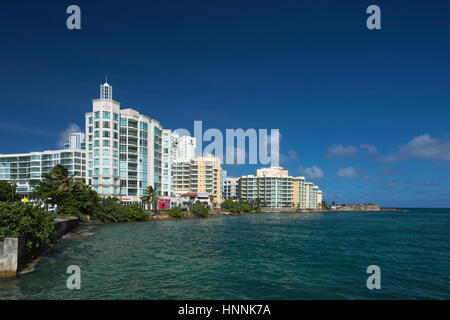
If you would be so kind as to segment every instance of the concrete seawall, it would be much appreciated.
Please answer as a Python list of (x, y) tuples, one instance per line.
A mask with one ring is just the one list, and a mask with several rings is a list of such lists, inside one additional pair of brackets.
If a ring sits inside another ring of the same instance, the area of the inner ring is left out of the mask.
[(15, 277), (20, 257), (23, 255), (23, 238), (5, 238), (0, 240), (0, 278), (6, 278)]
[[(16, 277), (18, 268), (21, 258), (23, 258), (26, 252), (25, 247), (25, 239), (22, 237), (18, 238), (6, 238), (0, 239), (0, 278), (7, 278)], [(58, 218), (54, 220), (54, 223), (56, 234), (57, 239), (59, 239), (65, 234), (72, 231), (78, 227), (79, 222), (79, 218), (75, 217), (67, 217), (65, 218)]]

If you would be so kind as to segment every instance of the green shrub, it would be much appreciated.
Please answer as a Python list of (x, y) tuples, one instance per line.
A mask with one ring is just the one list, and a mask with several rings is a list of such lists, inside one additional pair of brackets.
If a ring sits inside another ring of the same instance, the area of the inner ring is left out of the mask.
[(20, 200), (20, 196), (16, 193), (16, 185), (12, 185), (8, 183), (8, 182), (4, 180), (0, 180), (0, 201), (3, 202), (14, 202)]
[(246, 213), (250, 213), (252, 210), (251, 206), (249, 204), (243, 203), (241, 207), (242, 212)]
[(248, 213), (252, 212), (252, 206), (244, 201), (243, 200), (235, 201), (231, 199), (227, 199), (222, 203), (221, 208), (222, 210), (233, 213)]
[(117, 198), (112, 197), (108, 197), (102, 199), (98, 208), (95, 213), (93, 217), (96, 220), (107, 222), (114, 222), (137, 221), (144, 221), (148, 219), (148, 213), (145, 213), (143, 209), (139, 205), (135, 204), (130, 206), (121, 205)]
[(129, 215), (127, 207), (120, 205), (117, 198), (112, 197), (102, 198), (99, 207), (96, 211), (93, 216), (95, 220), (115, 222), (121, 222), (129, 220)]
[(22, 204), (24, 203), (0, 203), (0, 238), (25, 236), (27, 248), (30, 249), (42, 247), (51, 243), (55, 240), (54, 215), (53, 213), (37, 206)]
[(148, 220), (148, 214), (144, 212), (144, 211), (139, 205), (135, 204), (128, 207), (128, 211), (129, 219), (132, 220), (139, 221), (143, 221)]
[(182, 217), (184, 215), (182, 211), (181, 212), (181, 208), (177, 207), (173, 207), (168, 211), (168, 215), (171, 217)]
[(203, 217), (207, 216), (209, 210), (206, 205), (207, 204), (198, 201), (193, 205), (192, 209), (192, 213), (194, 216)]

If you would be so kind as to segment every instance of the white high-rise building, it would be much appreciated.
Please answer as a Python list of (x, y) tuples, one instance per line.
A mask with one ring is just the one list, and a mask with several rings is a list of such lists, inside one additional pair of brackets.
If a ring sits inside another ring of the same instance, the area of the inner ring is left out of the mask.
[(59, 164), (67, 168), (69, 177), (80, 178), (84, 178), (86, 174), (86, 155), (85, 150), (79, 149), (63, 149), (61, 150), (35, 152), (16, 154), (0, 154), (0, 180), (5, 180), (17, 186), (16, 192), (20, 195), (30, 197), (38, 181), (42, 180), (44, 173), (48, 173), (52, 170), (54, 166)]
[(180, 136), (173, 132), (174, 142), (173, 146), (174, 150), (174, 162), (188, 162), (195, 157), (196, 139), (190, 136)]
[(159, 202), (160, 209), (168, 209), (173, 201), (175, 196), (174, 192), (173, 177), (173, 165), (175, 158), (175, 150), (174, 146), (177, 142), (178, 136), (169, 129), (162, 129), (162, 143), (161, 147), (162, 151), (161, 162), (161, 190)]
[(79, 132), (75, 132), (77, 133), (71, 133), (69, 134), (65, 143), (64, 146), (65, 149), (85, 149), (85, 145), (86, 141), (85, 133)]
[(240, 196), (240, 178), (232, 177), (226, 177), (225, 180), (221, 181), (222, 187), (222, 200), (230, 199), (235, 198)]
[(140, 198), (148, 186), (152, 186), (161, 193), (161, 138), (162, 128), (158, 121), (149, 118), (132, 109), (120, 109), (120, 103), (112, 99), (112, 86), (106, 83), (100, 86), (100, 98), (92, 100), (92, 112), (85, 113), (87, 139), (86, 146), (88, 169), (86, 175), (86, 180), (89, 185), (102, 196), (112, 196), (119, 197), (122, 203), (127, 204), (140, 202)]

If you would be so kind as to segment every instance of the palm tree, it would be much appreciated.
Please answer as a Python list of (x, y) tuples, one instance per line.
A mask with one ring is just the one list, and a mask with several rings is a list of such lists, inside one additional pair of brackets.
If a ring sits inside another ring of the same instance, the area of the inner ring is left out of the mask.
[(255, 205), (256, 205), (256, 209), (259, 213), (262, 203), (261, 198), (260, 200), (259, 196), (256, 200)]
[(148, 186), (144, 192), (143, 197), (141, 197), (142, 201), (143, 201), (148, 205), (149, 201), (151, 203), (153, 208), (156, 214), (158, 202), (158, 196), (157, 192), (152, 186)]

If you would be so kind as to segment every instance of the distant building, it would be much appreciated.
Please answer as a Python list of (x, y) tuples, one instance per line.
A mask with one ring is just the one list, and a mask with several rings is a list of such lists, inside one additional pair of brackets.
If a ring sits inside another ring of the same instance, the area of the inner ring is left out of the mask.
[(17, 186), (16, 192), (20, 195), (29, 197), (38, 181), (42, 180), (43, 174), (51, 171), (53, 167), (59, 164), (68, 169), (69, 177), (84, 179), (86, 174), (86, 154), (85, 150), (79, 149), (64, 149), (60, 150), (14, 154), (0, 154), (0, 180), (5, 180)]
[(226, 177), (222, 182), (222, 201), (227, 199), (238, 198), (240, 195), (240, 178), (232, 177)]
[(79, 132), (75, 133), (71, 133), (69, 134), (65, 143), (64, 146), (65, 149), (85, 149), (86, 147), (86, 140), (85, 133)]
[(251, 175), (242, 176), (240, 180), (240, 194), (243, 199), (248, 200), (253, 200), (260, 199), (262, 206), (270, 208), (319, 208), (319, 199), (321, 199), (322, 193), (319, 197), (319, 188), (311, 183), (305, 181), (305, 177), (295, 177), (289, 176), (288, 171), (280, 167), (270, 167), (270, 168), (257, 169), (256, 176)]
[(173, 132), (173, 162), (187, 162), (194, 158), (195, 158), (196, 138), (189, 136), (180, 136)]

